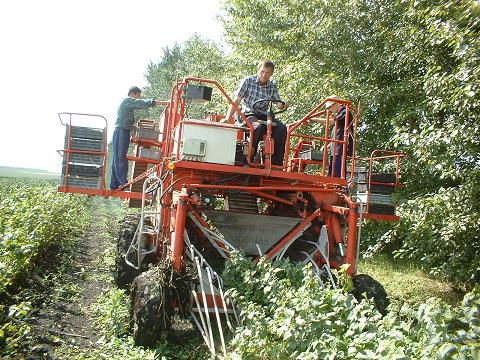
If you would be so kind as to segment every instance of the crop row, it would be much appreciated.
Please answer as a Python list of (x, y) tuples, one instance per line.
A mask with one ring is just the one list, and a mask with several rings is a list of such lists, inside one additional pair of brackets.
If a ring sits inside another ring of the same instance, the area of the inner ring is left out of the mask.
[(223, 274), (226, 286), (230, 287), (229, 294), (237, 303), (240, 309), (241, 326), (237, 330), (231, 344), (228, 359), (412, 359), (478, 359), (480, 354), (480, 285), (466, 295), (461, 305), (452, 307), (433, 298), (415, 307), (399, 303), (392, 304), (387, 315), (382, 317), (369, 302), (357, 303), (353, 296), (345, 291), (350, 285), (348, 279), (339, 273), (339, 280), (344, 283), (345, 289), (321, 289), (318, 280), (308, 267), (302, 267), (285, 261), (273, 263), (264, 259), (257, 263), (234, 254)]
[(13, 285), (20, 275), (28, 274), (34, 265), (45, 255), (47, 250), (54, 245), (61, 246), (68, 243), (72, 237), (82, 226), (86, 204), (86, 199), (78, 196), (59, 194), (54, 184), (46, 181), (35, 181), (26, 183), (4, 178), (0, 180), (0, 294), (4, 293)]

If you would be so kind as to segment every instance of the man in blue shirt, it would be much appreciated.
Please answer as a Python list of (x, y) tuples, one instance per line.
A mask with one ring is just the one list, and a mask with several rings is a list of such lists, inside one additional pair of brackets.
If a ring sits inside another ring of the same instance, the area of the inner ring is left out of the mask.
[(118, 108), (117, 116), (113, 138), (113, 157), (111, 175), (110, 189), (113, 190), (117, 189), (127, 183), (128, 163), (126, 156), (130, 141), (130, 132), (134, 123), (134, 110), (139, 109), (146, 109), (160, 104), (160, 101), (152, 99), (145, 100), (141, 99), (141, 89), (135, 86), (129, 89), (128, 93), (128, 97), (123, 100)]
[[(237, 106), (242, 103), (241, 111), (245, 114), (254, 114), (246, 118), (255, 128), (252, 142), (254, 154), (256, 153), (259, 142), (266, 133), (266, 124), (258, 124), (258, 120), (266, 120), (268, 112), (267, 103), (263, 104), (264, 108), (262, 110), (262, 104), (256, 107), (263, 111), (255, 111), (252, 107), (254, 102), (260, 99), (272, 99), (281, 100), (276, 83), (270, 79), (274, 71), (274, 64), (271, 60), (261, 61), (258, 65), (257, 74), (243, 79), (235, 93), (234, 101)], [(283, 166), (287, 128), (280, 120), (273, 118), (276, 125), (272, 127), (272, 136), (274, 140), (274, 153), (272, 157), (272, 164)], [(231, 105), (225, 118), (225, 122), (232, 122), (232, 117), (235, 111)], [(288, 103), (276, 102), (276, 107), (280, 109), (287, 109)]]

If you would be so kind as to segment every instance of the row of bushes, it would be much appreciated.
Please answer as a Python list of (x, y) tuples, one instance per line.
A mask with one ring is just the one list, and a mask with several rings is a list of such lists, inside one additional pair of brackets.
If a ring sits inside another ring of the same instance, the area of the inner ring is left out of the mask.
[(27, 322), (32, 306), (30, 299), (21, 297), (17, 299), (13, 295), (22, 289), (25, 281), (43, 267), (39, 266), (47, 260), (47, 256), (56, 250), (72, 245), (76, 234), (80, 233), (85, 224), (87, 201), (85, 197), (61, 194), (57, 193), (55, 182), (30, 179), (18, 179), (0, 178), (0, 352), (7, 358), (18, 358), (18, 349), (22, 349), (29, 336), (31, 329)]
[(54, 245), (63, 245), (72, 235), (79, 231), (85, 218), (86, 197), (59, 194), (53, 183), (35, 181), (29, 184), (27, 180), (9, 179), (3, 178), (0, 183), (0, 294), (4, 293), (13, 284), (20, 274), (28, 273), (41, 255), (45, 254), (46, 249)]
[(346, 291), (351, 285), (348, 279), (340, 274), (344, 284), (343, 289), (321, 288), (318, 279), (309, 268), (291, 264), (286, 261), (273, 263), (264, 259), (257, 264), (240, 256), (234, 256), (227, 266), (224, 275), (225, 284), (233, 289), (228, 291), (241, 309), (241, 323), (230, 345), (229, 359), (413, 359), (450, 359), (455, 358), (472, 359), (480, 356), (480, 285), (467, 294), (459, 307), (453, 307), (433, 298), (414, 308), (404, 304), (393, 304), (383, 318), (370, 302), (364, 301), (358, 303), (352, 295)]
[(442, 277), (471, 287), (476, 283), (480, 283), (480, 190), (473, 181), (458, 187), (441, 189), (436, 194), (420, 196), (399, 206), (398, 210), (401, 220), (397, 223), (371, 223), (366, 226), (363, 238), (363, 242), (367, 255), (377, 252), (384, 251), (399, 259), (409, 259), (417, 263), (429, 274)]

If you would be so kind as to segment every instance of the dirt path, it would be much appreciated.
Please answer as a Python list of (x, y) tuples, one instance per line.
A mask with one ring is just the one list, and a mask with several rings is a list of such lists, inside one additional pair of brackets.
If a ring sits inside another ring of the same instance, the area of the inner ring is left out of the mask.
[(94, 321), (91, 314), (91, 306), (106, 287), (111, 276), (110, 271), (103, 262), (105, 251), (115, 231), (117, 220), (113, 215), (112, 203), (105, 200), (98, 200), (93, 207), (90, 223), (86, 232), (77, 243), (65, 273), (59, 276), (60, 280), (45, 294), (43, 303), (36, 313), (32, 322), (33, 338), (35, 343), (31, 349), (30, 359), (60, 359), (54, 355), (54, 349), (61, 345), (84, 351), (95, 348), (95, 344), (100, 336), (93, 327)]

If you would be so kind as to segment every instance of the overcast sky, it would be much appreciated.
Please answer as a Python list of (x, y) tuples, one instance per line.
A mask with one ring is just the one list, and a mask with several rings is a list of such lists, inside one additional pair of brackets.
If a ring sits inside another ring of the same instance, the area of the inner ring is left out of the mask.
[(160, 58), (163, 47), (182, 42), (196, 32), (207, 38), (217, 41), (221, 40), (222, 26), (215, 18), (219, 11), (219, 0), (139, 0), (135, 1), (115, 0), (12, 0), (0, 2), (0, 31), (1, 35), (0, 76), (1, 135), (0, 148), (0, 165), (44, 169), (54, 172), (60, 172), (61, 158), (55, 151), (63, 147), (64, 128), (57, 117), (57, 112), (75, 112), (99, 114), (105, 116), (109, 123), (109, 138), (112, 134), (117, 106), (131, 85), (145, 86), (144, 74), (150, 61), (157, 62)]

